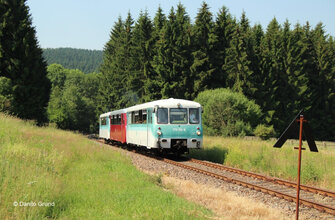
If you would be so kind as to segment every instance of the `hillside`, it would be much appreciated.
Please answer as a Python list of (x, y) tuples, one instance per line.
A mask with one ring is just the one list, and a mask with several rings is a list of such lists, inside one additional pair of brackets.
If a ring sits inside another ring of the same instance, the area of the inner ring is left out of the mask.
[(55, 63), (60, 64), (66, 68), (71, 69), (78, 69), (85, 73), (97, 72), (101, 63), (102, 63), (103, 51), (97, 50), (78, 49), (70, 48), (58, 48), (54, 49), (48, 48), (43, 50), (43, 55), (49, 65)]
[(18, 119), (0, 114), (0, 219), (132, 219), (146, 219), (150, 218), (161, 219), (204, 219), (212, 214), (199, 206), (189, 202), (163, 190), (152, 177), (142, 173), (133, 166), (129, 158), (105, 145), (99, 144), (88, 139), (84, 136), (48, 127), (44, 128), (34, 126), (29, 122), (25, 122)]

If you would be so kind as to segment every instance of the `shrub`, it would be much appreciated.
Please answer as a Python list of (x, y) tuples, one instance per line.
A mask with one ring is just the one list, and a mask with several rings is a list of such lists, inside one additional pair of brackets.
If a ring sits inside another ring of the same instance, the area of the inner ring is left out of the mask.
[(5, 77), (0, 77), (0, 111), (10, 113), (12, 108), (12, 100), (13, 102), (12, 93), (13, 93), (12, 89), (12, 85), (11, 80)]
[(273, 126), (274, 125), (268, 126), (267, 126), (263, 124), (260, 124), (255, 128), (254, 133), (258, 138), (259, 136), (262, 140), (266, 140), (270, 138), (275, 136), (275, 132)]
[(199, 93), (198, 97), (194, 100), (201, 104), (204, 109), (203, 118), (203, 122), (205, 133), (209, 135), (232, 136), (238, 136), (251, 135), (253, 130), (257, 124), (262, 114), (259, 106), (253, 101), (247, 99), (243, 94), (234, 92), (228, 89), (217, 89), (215, 90), (209, 90)]

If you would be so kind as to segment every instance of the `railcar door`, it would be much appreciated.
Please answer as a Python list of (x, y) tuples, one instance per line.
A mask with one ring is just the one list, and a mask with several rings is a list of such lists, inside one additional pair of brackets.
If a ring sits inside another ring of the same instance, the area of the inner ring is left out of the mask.
[(109, 139), (112, 139), (112, 117), (110, 114), (109, 119), (109, 124), (108, 135)]
[(147, 114), (147, 110), (145, 109), (143, 110), (142, 111), (142, 122), (143, 128), (142, 128), (144, 132), (142, 133), (143, 137), (143, 139), (141, 137), (142, 142), (143, 140), (142, 144), (143, 145), (147, 147), (148, 147), (148, 127)]
[(124, 143), (126, 142), (126, 123), (127, 125), (126, 121), (127, 121), (126, 113), (122, 113), (121, 116), (121, 142)]
[(147, 146), (148, 148), (152, 148), (153, 147), (152, 142), (153, 142), (152, 138), (153, 140), (152, 133), (152, 111), (151, 109), (147, 109)]

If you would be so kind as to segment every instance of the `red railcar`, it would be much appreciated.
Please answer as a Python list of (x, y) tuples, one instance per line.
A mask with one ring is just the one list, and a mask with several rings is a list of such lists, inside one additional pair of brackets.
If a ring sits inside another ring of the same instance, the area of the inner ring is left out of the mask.
[(126, 143), (126, 132), (127, 122), (126, 111), (122, 109), (123, 110), (112, 111), (109, 116), (110, 118), (110, 140), (119, 142), (124, 143)]

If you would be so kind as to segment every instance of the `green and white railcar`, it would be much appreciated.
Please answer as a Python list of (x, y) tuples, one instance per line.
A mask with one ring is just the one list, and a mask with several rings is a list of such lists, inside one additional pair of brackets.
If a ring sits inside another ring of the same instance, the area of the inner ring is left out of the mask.
[(139, 146), (143, 146), (149, 149), (154, 149), (167, 152), (182, 153), (187, 152), (190, 148), (200, 149), (203, 145), (203, 133), (201, 117), (202, 109), (201, 105), (196, 102), (187, 100), (170, 98), (137, 105), (126, 109), (127, 113), (127, 128), (126, 133), (127, 139), (127, 143)]

